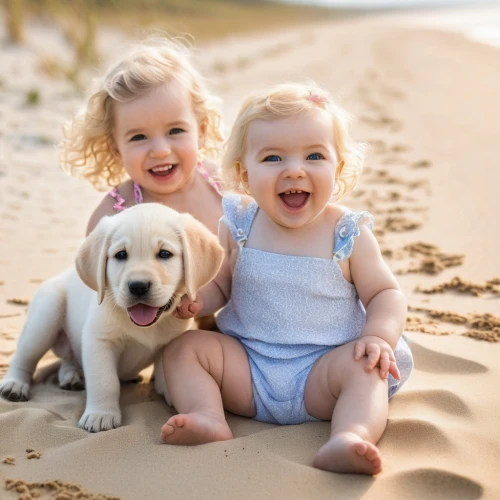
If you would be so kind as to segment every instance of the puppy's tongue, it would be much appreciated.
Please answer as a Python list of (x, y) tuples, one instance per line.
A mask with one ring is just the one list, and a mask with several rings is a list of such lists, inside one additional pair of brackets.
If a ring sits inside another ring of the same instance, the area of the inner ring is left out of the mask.
[(137, 324), (141, 326), (146, 326), (152, 323), (156, 317), (159, 309), (160, 308), (148, 306), (144, 304), (137, 304), (127, 309), (130, 317)]
[(306, 201), (310, 193), (303, 192), (301, 193), (280, 194), (281, 199), (283, 200), (286, 205), (292, 208), (297, 208), (302, 206)]

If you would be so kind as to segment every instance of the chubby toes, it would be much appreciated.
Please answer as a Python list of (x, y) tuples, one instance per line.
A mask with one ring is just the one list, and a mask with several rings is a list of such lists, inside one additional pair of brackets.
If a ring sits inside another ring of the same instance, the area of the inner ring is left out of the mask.
[(232, 439), (232, 434), (224, 418), (210, 413), (190, 413), (172, 416), (161, 429), (160, 434), (161, 439), (168, 444), (181, 445), (194, 445), (212, 442)]
[(313, 466), (325, 470), (334, 472), (351, 473), (359, 473), (371, 475), (379, 474), (382, 468), (382, 461), (380, 453), (377, 447), (373, 444), (352, 433), (344, 433), (332, 437), (318, 452), (313, 461)]

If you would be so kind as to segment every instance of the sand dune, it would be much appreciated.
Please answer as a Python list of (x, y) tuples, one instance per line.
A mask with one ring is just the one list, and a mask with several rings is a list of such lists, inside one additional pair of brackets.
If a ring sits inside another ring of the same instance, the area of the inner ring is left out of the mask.
[[(280, 428), (229, 415), (234, 441), (189, 448), (160, 445), (159, 428), (172, 413), (147, 383), (122, 385), (123, 428), (93, 435), (75, 427), (84, 407), (84, 394), (61, 391), (50, 368), (41, 374), (28, 403), (11, 403), (0, 399), (0, 479), (22, 480), (29, 483), (58, 480), (80, 485), (90, 492), (128, 499), (193, 498), (389, 498), (456, 499), (499, 498), (498, 461), (500, 454), (499, 412), (500, 300), (498, 135), (500, 50), (466, 40), (456, 33), (433, 31), (380, 17), (303, 27), (248, 43), (243, 39), (201, 47), (196, 57), (222, 97), (228, 124), (246, 93), (259, 85), (310, 78), (331, 89), (358, 118), (354, 128), (357, 137), (371, 144), (363, 178), (356, 192), (344, 202), (353, 209), (369, 208), (376, 216), (375, 230), (391, 268), (396, 271), (411, 305), (408, 335), (415, 358), (415, 371), (406, 387), (391, 401), (389, 423), (380, 444), (384, 460), (383, 472), (375, 478), (325, 473), (309, 466), (312, 457), (329, 432), (328, 422)], [(0, 376), (4, 373), (26, 314), (27, 304), (41, 281), (69, 266), (83, 237), (86, 221), (101, 193), (59, 171), (54, 147), (62, 122), (82, 99), (68, 82), (53, 79), (39, 70), (38, 55), (47, 41), (65, 57), (65, 46), (54, 31), (42, 36), (34, 26), (26, 48), (3, 47), (0, 53), (0, 139), (3, 153), (0, 162)], [(448, 283), (455, 277), (478, 286), (445, 287), (428, 294), (418, 290)], [(38, 89), (41, 103), (33, 107), (25, 104), (27, 92)], [(0, 498), (19, 498), (21, 493), (0, 486)], [(103, 34), (125, 43), (115, 32)]]

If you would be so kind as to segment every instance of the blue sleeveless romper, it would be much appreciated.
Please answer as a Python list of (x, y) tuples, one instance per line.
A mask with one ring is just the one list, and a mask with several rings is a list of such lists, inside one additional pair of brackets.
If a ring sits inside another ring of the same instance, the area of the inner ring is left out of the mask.
[[(305, 385), (312, 366), (322, 356), (330, 350), (360, 337), (366, 320), (365, 311), (354, 286), (344, 278), (337, 261), (347, 259), (351, 254), (355, 237), (359, 235), (359, 222), (366, 219), (371, 229), (374, 218), (367, 212), (355, 213), (346, 209), (335, 227), (334, 255), (332, 259), (285, 255), (244, 247), (245, 243), (258, 208), (255, 202), (243, 206), (238, 195), (231, 194), (223, 197), (224, 222), (241, 249), (233, 272), (231, 298), (217, 316), (217, 325), (220, 331), (239, 340), (247, 352), (251, 371), (254, 401), (256, 408), (256, 420), (277, 424), (295, 424), (317, 420), (306, 412), (304, 400)], [(389, 376), (389, 398), (393, 395), (409, 377), (413, 367), (412, 355), (404, 336), (397, 343), (395, 355), (401, 375), (401, 382)]]

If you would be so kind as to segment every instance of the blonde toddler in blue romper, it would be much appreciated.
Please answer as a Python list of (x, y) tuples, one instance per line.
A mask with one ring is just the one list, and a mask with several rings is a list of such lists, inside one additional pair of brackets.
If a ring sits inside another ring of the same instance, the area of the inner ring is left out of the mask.
[(374, 218), (367, 212), (357, 213), (336, 204), (339, 199), (354, 188), (361, 172), (365, 149), (349, 137), (347, 113), (335, 103), (327, 92), (312, 84), (285, 84), (251, 95), (243, 104), (227, 142), (221, 168), (224, 186), (252, 195), (228, 194), (223, 197), (223, 216), (219, 225), (219, 239), (227, 255), (215, 279), (194, 296), (183, 299), (177, 313), (180, 317), (204, 316), (220, 310), (216, 321), (220, 332), (195, 330), (184, 333), (165, 348), (162, 360), (167, 400), (179, 411), (162, 426), (161, 437), (167, 444), (197, 444), (232, 439), (232, 432), (225, 418), (224, 410), (274, 424), (297, 424), (318, 420), (331, 420), (331, 436), (316, 454), (311, 465), (328, 471), (376, 474), (382, 469), (382, 457), (376, 445), (387, 424), (388, 401), (407, 380), (413, 367), (412, 355), (403, 335), (407, 300), (383, 259), (371, 229)]
[[(245, 247), (245, 243), (258, 207), (255, 202), (243, 206), (240, 195), (226, 195), (223, 199), (223, 221), (229, 228), (232, 236), (239, 246), (240, 253), (233, 272), (231, 297), (217, 317), (217, 327), (224, 333), (235, 337), (244, 345), (249, 358), (257, 420), (277, 424), (295, 424), (317, 420), (306, 412), (304, 401), (304, 391), (308, 375), (315, 362), (331, 349), (359, 338), (365, 325), (366, 313), (353, 284), (345, 280), (337, 262), (350, 258), (355, 238), (359, 235), (359, 225), (364, 220), (372, 227), (373, 216), (367, 212), (355, 213), (346, 209), (335, 227), (334, 253), (331, 259), (278, 254)], [(394, 352), (401, 376), (400, 381), (389, 375), (388, 389), (390, 398), (409, 377), (413, 366), (411, 351), (402, 336)]]

